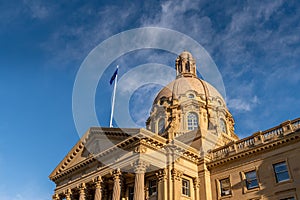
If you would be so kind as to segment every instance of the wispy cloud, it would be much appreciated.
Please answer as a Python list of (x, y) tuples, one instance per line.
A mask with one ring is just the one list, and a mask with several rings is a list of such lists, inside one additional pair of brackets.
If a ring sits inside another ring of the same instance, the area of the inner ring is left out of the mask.
[(228, 107), (233, 110), (235, 111), (242, 112), (251, 111), (259, 102), (258, 98), (259, 97), (255, 96), (251, 99), (229, 99), (228, 103)]
[(49, 4), (47, 5), (43, 2), (35, 0), (23, 0), (23, 1), (25, 8), (28, 8), (29, 13), (32, 18), (43, 19), (47, 18), (50, 14), (53, 14), (51, 8), (52, 8)]

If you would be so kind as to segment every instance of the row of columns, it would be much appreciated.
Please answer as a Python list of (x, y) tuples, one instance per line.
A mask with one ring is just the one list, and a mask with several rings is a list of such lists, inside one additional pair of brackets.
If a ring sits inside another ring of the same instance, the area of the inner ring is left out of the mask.
[[(140, 200), (144, 199), (145, 195), (144, 194), (144, 176), (148, 165), (146, 162), (142, 161), (136, 161), (133, 166), (134, 166), (135, 177), (134, 194), (134, 199), (136, 200)], [(121, 191), (122, 173), (119, 169), (112, 171), (113, 181), (114, 179), (113, 189), (112, 200), (120, 200), (121, 196)], [(95, 189), (94, 200), (102, 200), (102, 183), (103, 181), (101, 176), (96, 177), (93, 181), (95, 185)], [(86, 196), (85, 191), (86, 191), (86, 187), (85, 183), (81, 183), (78, 187), (79, 191), (79, 200), (86, 200)], [(72, 193), (71, 189), (67, 189), (64, 193), (63, 196), (64, 196), (66, 200), (71, 200)], [(59, 194), (54, 194), (52, 198), (54, 200), (60, 200), (61, 198)]]
[[(134, 200), (141, 200), (145, 199), (144, 184), (144, 180), (146, 169), (148, 165), (146, 162), (141, 161), (137, 161), (134, 165), (135, 178), (134, 191)], [(156, 173), (157, 179), (157, 199), (169, 199), (171, 196), (168, 196), (168, 181), (167, 183), (168, 178), (166, 169), (162, 169)], [(181, 180), (182, 172), (174, 169), (171, 170), (172, 188), (172, 199), (180, 199), (182, 190), (181, 185)], [(122, 172), (118, 169), (114, 171), (113, 170), (112, 174), (114, 182), (113, 187), (112, 200), (120, 200), (121, 194)], [(102, 192), (102, 183), (103, 181), (101, 176), (97, 176), (93, 181), (95, 185), (94, 200), (102, 200), (103, 195)], [(198, 177), (193, 179), (194, 193), (194, 200), (200, 200), (199, 191), (199, 181)], [(86, 185), (87, 184), (83, 183), (78, 186), (79, 192), (79, 200), (86, 200)], [(71, 189), (67, 189), (63, 195), (66, 200), (71, 200), (72, 193)], [(53, 194), (53, 200), (59, 200), (62, 198), (57, 194)]]

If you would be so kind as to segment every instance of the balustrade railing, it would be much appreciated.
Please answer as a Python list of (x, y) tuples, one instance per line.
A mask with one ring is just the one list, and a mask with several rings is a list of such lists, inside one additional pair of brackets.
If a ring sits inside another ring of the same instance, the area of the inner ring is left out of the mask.
[(233, 154), (252, 148), (260, 144), (269, 142), (273, 141), (290, 133), (299, 129), (300, 129), (300, 118), (297, 118), (297, 119), (290, 121), (285, 122), (280, 125), (267, 130), (258, 132), (249, 137), (233, 142), (219, 148), (215, 149), (211, 151), (210, 152), (212, 160), (216, 160), (230, 155)]

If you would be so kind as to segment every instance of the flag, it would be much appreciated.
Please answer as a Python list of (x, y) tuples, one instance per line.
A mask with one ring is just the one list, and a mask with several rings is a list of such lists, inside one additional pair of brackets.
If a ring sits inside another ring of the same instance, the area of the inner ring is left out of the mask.
[(110, 86), (112, 84), (116, 77), (118, 72), (118, 68), (117, 68), (112, 76), (110, 80)]

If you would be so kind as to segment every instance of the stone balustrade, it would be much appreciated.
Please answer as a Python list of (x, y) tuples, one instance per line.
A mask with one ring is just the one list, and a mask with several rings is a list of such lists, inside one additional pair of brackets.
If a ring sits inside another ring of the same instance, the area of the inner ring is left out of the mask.
[(210, 151), (210, 156), (213, 161), (216, 160), (227, 157), (227, 156), (235, 154), (240, 152), (245, 151), (256, 146), (274, 141), (281, 137), (283, 137), (291, 133), (300, 129), (300, 118), (298, 118), (291, 121), (287, 121), (281, 124), (280, 125), (267, 130), (258, 132), (249, 137), (233, 142), (219, 148)]

